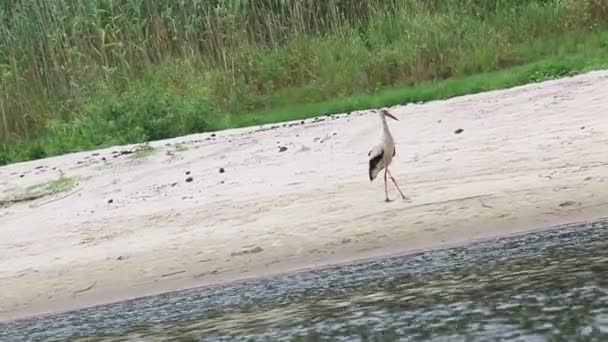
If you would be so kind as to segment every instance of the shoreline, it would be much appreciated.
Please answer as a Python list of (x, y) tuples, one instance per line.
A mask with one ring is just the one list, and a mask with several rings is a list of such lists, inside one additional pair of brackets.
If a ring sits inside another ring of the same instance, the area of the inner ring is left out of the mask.
[(0, 207), (0, 281), (0, 322), (189, 288), (213, 285), (276, 274), (395, 255), (404, 255), (498, 237), (521, 234), (557, 225), (603, 218), (608, 208), (608, 163), (601, 158), (608, 145), (608, 117), (602, 114), (608, 102), (601, 94), (608, 90), (608, 71), (596, 71), (578, 76), (421, 104), (390, 108), (401, 121), (389, 124), (398, 146), (391, 171), (412, 201), (383, 202), (383, 183), (366, 179), (367, 152), (380, 138), (378, 115), (365, 111), (284, 123), (187, 136), (149, 143), (153, 148), (145, 153), (122, 153), (133, 146), (112, 147), (0, 167), (0, 202), (16, 197), (30, 186), (50, 184), (62, 176), (76, 181), (71, 189)]
[(348, 255), (342, 254), (324, 262), (309, 264), (302, 262), (291, 263), (287, 265), (280, 265), (275, 269), (270, 271), (263, 269), (253, 270), (249, 276), (242, 273), (230, 274), (224, 274), (207, 283), (185, 280), (162, 283), (155, 286), (145, 286), (141, 288), (135, 288), (104, 293), (98, 293), (93, 296), (85, 296), (76, 300), (62, 300), (51, 305), (43, 305), (16, 311), (5, 315), (0, 315), (0, 323), (6, 323), (56, 315), (82, 309), (115, 304), (135, 300), (183, 291), (196, 290), (243, 283), (254, 280), (299, 273), (315, 270), (329, 269), (340, 266), (352, 264), (362, 264), (373, 260), (395, 258), (408, 258), (422, 253), (468, 246), (490, 241), (560, 230), (571, 226), (607, 220), (608, 216), (579, 220), (542, 227), (528, 228), (503, 234), (446, 243), (434, 246), (428, 246), (413, 250), (404, 251), (393, 246), (355, 255)]

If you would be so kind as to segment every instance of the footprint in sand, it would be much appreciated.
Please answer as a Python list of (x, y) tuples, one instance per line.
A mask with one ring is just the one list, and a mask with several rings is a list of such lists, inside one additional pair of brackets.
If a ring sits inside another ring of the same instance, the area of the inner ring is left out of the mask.
[(263, 251), (263, 248), (259, 247), (260, 246), (256, 246), (249, 249), (244, 249), (240, 251), (231, 253), (231, 256), (240, 256), (250, 254), (255, 254), (259, 253)]
[(566, 201), (560, 204), (559, 203), (559, 207), (563, 208), (575, 206), (580, 206), (581, 204), (580, 202), (570, 201)]

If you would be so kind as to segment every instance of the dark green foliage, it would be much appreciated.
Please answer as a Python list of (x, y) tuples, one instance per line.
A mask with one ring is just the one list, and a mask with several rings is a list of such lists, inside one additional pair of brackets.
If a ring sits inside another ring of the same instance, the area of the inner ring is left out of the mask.
[[(313, 115), (335, 110), (345, 110), (450, 96), (562, 76), (588, 68), (606, 65), (608, 6), (604, 0), (316, 0), (147, 1), (61, 0), (50, 2), (21, 0), (0, 3), (0, 144), (0, 164), (113, 144), (141, 142), (216, 129)], [(464, 78), (529, 64), (543, 66), (517, 74), (518, 79), (488, 75), (473, 81)], [(457, 79), (442, 86), (437, 81)]]

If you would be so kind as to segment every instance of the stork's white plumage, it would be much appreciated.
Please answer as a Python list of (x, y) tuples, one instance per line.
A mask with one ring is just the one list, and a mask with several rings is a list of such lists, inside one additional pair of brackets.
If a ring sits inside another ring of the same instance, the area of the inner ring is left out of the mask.
[(406, 197), (400, 189), (388, 168), (393, 159), (396, 154), (396, 151), (394, 141), (387, 124), (386, 117), (388, 117), (397, 121), (399, 120), (385, 109), (381, 109), (379, 113), (381, 119), (383, 130), (383, 135), (382, 142), (370, 150), (368, 154), (369, 158), (369, 175), (370, 181), (374, 180), (380, 171), (384, 170), (384, 178), (386, 202), (389, 202), (388, 192), (387, 175), (388, 174), (404, 200)]

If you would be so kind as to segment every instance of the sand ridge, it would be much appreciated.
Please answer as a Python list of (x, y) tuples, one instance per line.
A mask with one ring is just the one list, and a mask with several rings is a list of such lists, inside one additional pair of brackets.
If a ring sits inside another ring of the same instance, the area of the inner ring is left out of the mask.
[[(602, 217), (608, 208), (607, 161), (608, 137), (608, 97), (608, 71), (598, 71), (574, 77), (428, 103), (393, 107), (389, 109), (402, 121), (389, 123), (398, 148), (391, 170), (410, 201), (401, 201), (395, 189), (389, 187), (393, 202), (385, 204), (382, 179), (370, 183), (367, 174), (367, 152), (381, 137), (380, 118), (370, 110), (300, 121), (193, 135), (150, 143), (151, 151), (131, 153), (136, 145), (114, 147), (0, 167), (0, 229), (0, 320), (124, 299), (158, 292), (394, 253), (402, 253), (519, 232), (555, 224)], [(61, 173), (78, 183), (71, 189), (33, 200), (15, 203), (5, 202), (31, 186), (58, 179)]]

